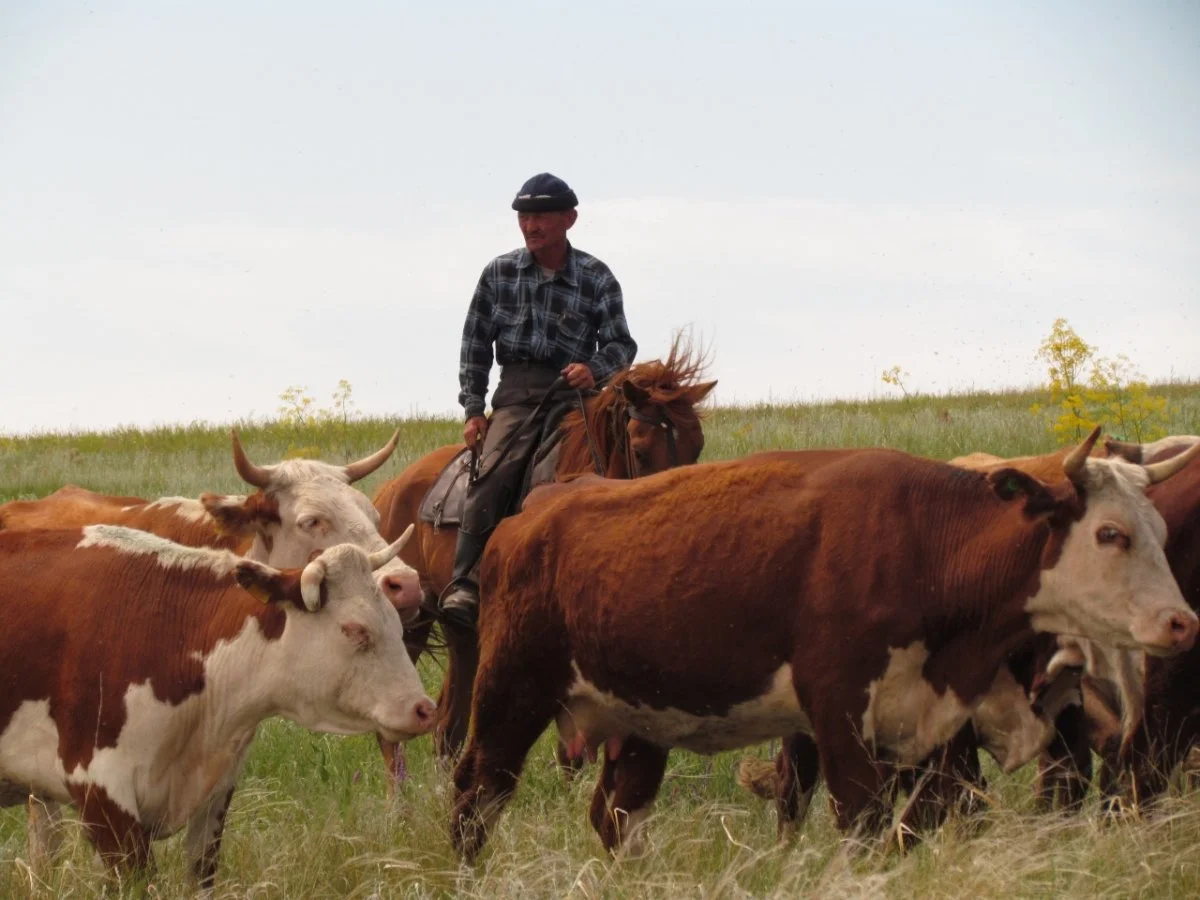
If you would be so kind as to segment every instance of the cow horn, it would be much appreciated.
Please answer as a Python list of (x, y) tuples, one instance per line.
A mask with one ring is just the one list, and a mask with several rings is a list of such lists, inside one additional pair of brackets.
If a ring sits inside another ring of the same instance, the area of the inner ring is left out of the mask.
[(242, 479), (247, 483), (258, 488), (265, 489), (270, 484), (274, 467), (264, 467), (253, 464), (246, 455), (240, 443), (236, 430), (231, 428), (232, 448), (235, 468)]
[(1200, 441), (1183, 453), (1169, 459), (1160, 462), (1149, 464), (1143, 466), (1148, 475), (1151, 484), (1160, 482), (1175, 474), (1200, 454)]
[(1064, 459), (1063, 466), (1064, 472), (1068, 478), (1073, 481), (1083, 472), (1085, 463), (1096, 443), (1101, 433), (1101, 426), (1096, 426), (1089, 436)]
[(369, 562), (372, 570), (376, 570), (391, 560), (400, 552), (410, 539), (415, 527), (415, 523), (409, 525), (397, 540), (384, 549), (368, 554)]
[(347, 464), (344, 469), (350, 484), (370, 474), (383, 465), (395, 449), (401, 432), (397, 429), (385, 446), (375, 453), (354, 463)]
[(302, 571), (300, 579), (301, 594), (305, 607), (311, 612), (316, 612), (321, 606), (320, 591), (321, 585), (327, 574), (327, 570), (324, 561), (319, 558), (307, 564)]

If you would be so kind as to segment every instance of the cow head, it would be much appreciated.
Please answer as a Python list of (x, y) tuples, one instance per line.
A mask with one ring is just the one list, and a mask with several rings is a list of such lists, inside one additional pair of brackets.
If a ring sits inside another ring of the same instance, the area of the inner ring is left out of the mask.
[(1066, 482), (1052, 488), (1015, 468), (999, 468), (987, 476), (999, 495), (1011, 499), (1023, 497), (1027, 514), (1048, 518), (1057, 538), (1050, 543), (1057, 555), (1044, 561), (1039, 588), (1025, 605), (1036, 629), (1088, 638), (1119, 647), (1144, 650), (1157, 656), (1187, 651), (1197, 638), (1198, 618), (1185, 603), (1163, 553), (1167, 526), (1144, 492), (1149, 485), (1168, 478), (1200, 454), (1200, 444), (1168, 461), (1142, 466), (1119, 459), (1088, 458), (1099, 434), (1098, 429), (1062, 461)]
[(398, 742), (431, 729), (437, 709), (425, 692), (403, 643), (403, 626), (377, 584), (376, 573), (394, 557), (412, 533), (412, 525), (397, 542), (369, 555), (350, 543), (328, 548), (301, 569), (279, 571), (249, 560), (240, 563), (234, 573), (240, 585), (264, 601), (278, 603), (286, 610), (287, 623), (280, 641), (281, 655), (266, 661), (265, 666), (279, 666), (272, 681), (275, 704), (283, 715), (312, 730), (343, 734), (375, 731), (386, 739)]
[[(202, 494), (201, 502), (223, 531), (251, 540), (245, 556), (278, 568), (303, 567), (316, 553), (345, 542), (372, 553), (388, 546), (378, 531), (380, 516), (366, 496), (351, 485), (380, 467), (392, 453), (400, 436), (398, 430), (383, 448), (364, 459), (341, 467), (314, 460), (295, 459), (268, 466), (256, 465), (247, 458), (235, 431), (232, 435), (234, 465), (242, 479), (260, 490), (248, 496)], [(422, 598), (417, 573), (399, 559), (393, 559), (377, 573), (380, 586), (398, 611), (405, 616), (414, 614)]]

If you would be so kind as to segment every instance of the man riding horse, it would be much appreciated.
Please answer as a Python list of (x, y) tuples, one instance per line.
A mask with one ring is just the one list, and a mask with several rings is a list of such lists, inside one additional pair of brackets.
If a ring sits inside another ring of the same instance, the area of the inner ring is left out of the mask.
[[(460, 401), (465, 411), (464, 439), (479, 456), (466, 499), (456, 547), (453, 576), (438, 602), (444, 622), (474, 630), (478, 616), (477, 566), (490, 533), (502, 518), (516, 510), (532, 458), (544, 436), (553, 434), (562, 415), (587, 392), (632, 362), (637, 349), (626, 322), (620, 285), (601, 260), (572, 246), (565, 235), (577, 220), (577, 196), (564, 181), (546, 172), (528, 179), (512, 202), (526, 246), (497, 257), (485, 267), (470, 304), (463, 331), (460, 358)], [(501, 365), (499, 384), (492, 398), (492, 416), (485, 417), (485, 397), (493, 359)]]

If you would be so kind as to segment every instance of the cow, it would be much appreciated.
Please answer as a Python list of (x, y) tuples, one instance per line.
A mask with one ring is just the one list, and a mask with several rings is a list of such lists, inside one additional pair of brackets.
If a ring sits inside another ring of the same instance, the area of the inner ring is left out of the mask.
[(562, 488), (501, 525), (487, 546), (481, 572), (480, 660), (468, 743), (455, 771), (451, 837), (464, 857), (473, 859), (513, 790), (529, 749), (550, 720), (605, 758), (589, 816), (605, 847), (615, 852), (649, 812), (672, 746), (709, 754), (790, 734), (810, 734), (841, 826), (877, 834), (885, 816), (882, 763), (918, 763), (957, 733), (998, 676), (1008, 653), (1039, 631), (1073, 634), (1162, 654), (1179, 653), (1193, 645), (1199, 624), (1170, 576), (1162, 550), (1165, 530), (1142, 490), (1177, 471), (1188, 459), (1145, 467), (1088, 458), (1096, 433), (1063, 460), (1064, 482), (1050, 486), (1014, 468), (979, 474), (891, 450), (865, 450), (836, 459), (803, 451), (681, 468), (630, 482)]
[[(378, 531), (380, 517), (366, 496), (350, 485), (379, 468), (392, 455), (400, 435), (398, 430), (380, 450), (363, 459), (343, 466), (314, 460), (292, 459), (269, 466), (256, 465), (247, 457), (235, 430), (231, 432), (234, 466), (241, 478), (258, 490), (248, 496), (205, 493), (198, 499), (166, 497), (151, 501), (135, 497), (111, 497), (69, 484), (43, 499), (0, 504), (0, 529), (56, 528), (108, 523), (142, 529), (186, 545), (230, 549), (250, 559), (278, 567), (302, 567), (314, 552), (348, 541), (371, 553), (388, 545)], [(422, 598), (417, 572), (397, 558), (377, 573), (382, 588), (402, 615), (411, 620)]]
[[(1087, 790), (1090, 771), (1089, 748), (1097, 752), (1104, 764), (1101, 790), (1110, 806), (1124, 799), (1148, 806), (1166, 790), (1171, 772), (1186, 760), (1189, 751), (1200, 739), (1200, 655), (1195, 649), (1171, 659), (1145, 657), (1133, 673), (1139, 691), (1131, 692), (1126, 686), (1129, 673), (1099, 673), (1084, 680), (1083, 716), (1058, 721), (1059, 741), (1043, 761), (1041, 779), (1055, 786), (1067, 802), (1077, 802)], [(1200, 611), (1200, 468), (1191, 466), (1167, 484), (1154, 485), (1146, 492), (1167, 525), (1166, 557), (1187, 604)], [(1109, 452), (1135, 463), (1154, 464), (1197, 451), (1200, 437), (1180, 435), (1145, 444), (1106, 441)]]
[[(1170, 662), (1148, 660), (1143, 652), (1108, 647), (1091, 641), (1060, 637), (1056, 645), (1043, 640), (1018, 662), (1020, 682), (1026, 687), (1053, 679), (1064, 667), (1075, 666), (1082, 674), (1080, 699), (1052, 717), (1049, 745), (1040, 759), (1036, 790), (1041, 806), (1080, 809), (1092, 778), (1092, 749), (1106, 762), (1101, 790), (1111, 798), (1117, 791), (1116, 774), (1125, 767), (1122, 761), (1132, 741), (1145, 738), (1146, 668), (1155, 672), (1178, 670), (1191, 653)], [(1146, 494), (1167, 523), (1166, 557), (1192, 609), (1200, 609), (1200, 580), (1192, 597), (1187, 588), (1188, 557), (1193, 557), (1200, 499), (1200, 470), (1191, 466), (1167, 485), (1152, 484)], [(1144, 445), (1106, 439), (1092, 455), (1117, 456), (1134, 463), (1166, 461), (1200, 442), (1200, 437), (1177, 435)], [(1040, 457), (1004, 458), (981, 452), (951, 460), (952, 464), (983, 471), (1012, 466), (1042, 477), (1052, 476), (1055, 462), (1065, 451)], [(952, 780), (968, 783), (979, 780), (968, 764), (964, 769), (961, 756), (973, 754), (976, 746), (970, 735), (964, 735)], [(1179, 728), (1150, 728), (1162, 732), (1155, 744), (1165, 747), (1172, 742), (1164, 736), (1169, 729), (1179, 737)], [(1149, 788), (1149, 780), (1143, 780), (1142, 795), (1155, 794), (1162, 784)], [(1180, 757), (1178, 744), (1173, 757)], [(1170, 496), (1175, 502), (1162, 502)]]
[[(235, 429), (231, 431), (233, 464), (241, 479), (258, 489), (247, 496), (204, 493), (198, 499), (167, 497), (152, 501), (134, 497), (112, 497), (69, 485), (38, 501), (13, 501), (0, 506), (0, 530), (115, 524), (141, 529), (189, 546), (222, 548), (277, 568), (300, 568), (318, 552), (341, 543), (352, 543), (371, 553), (389, 546), (378, 531), (380, 517), (365, 495), (350, 485), (382, 466), (396, 448), (399, 431), (379, 450), (362, 459), (343, 466), (307, 459), (294, 459), (267, 466), (255, 464), (244, 451)], [(416, 571), (396, 557), (375, 572), (381, 588), (405, 621), (414, 619), (422, 596)], [(40, 804), (29, 809), (28, 833), (35, 841), (52, 827)]]
[(376, 732), (396, 741), (424, 733), (433, 725), (436, 713), (403, 646), (403, 627), (372, 575), (394, 557), (409, 535), (370, 554), (349, 543), (326, 549), (301, 568), (277, 569), (226, 551), (186, 547), (142, 531), (109, 524), (71, 529), (0, 532), (0, 775), (2, 801), (75, 805), (91, 841), (109, 867), (138, 870), (152, 864), (150, 842), (186, 827), (191, 870), (204, 888), (213, 885), (225, 809), (259, 722), (278, 714), (311, 729), (338, 734)]
[[(1012, 772), (1045, 751), (1036, 790), (1043, 805), (1080, 806), (1092, 768), (1088, 741), (1077, 737), (1085, 706), (1090, 710), (1096, 706), (1096, 686), (1120, 700), (1113, 705), (1124, 712), (1104, 717), (1105, 737), (1120, 743), (1121, 735), (1130, 735), (1141, 711), (1141, 652), (1113, 648), (1078, 638), (1041, 633), (1011, 653), (1005, 666), (960, 733), (923, 763), (896, 771), (893, 787), (910, 791), (896, 833), (910, 841), (921, 831), (936, 827), (953, 807), (965, 812), (975, 809), (985, 783), (977, 752), (986, 748), (1004, 772)], [(781, 832), (803, 819), (810, 790), (796, 797), (797, 784), (814, 785), (818, 776), (815, 749), (806, 735), (788, 737), (773, 763), (750, 756), (740, 762), (737, 775), (739, 783), (754, 794), (777, 803)], [(954, 466), (987, 473), (1013, 467), (1047, 482), (1064, 479), (1063, 462), (1072, 450), (1071, 446), (1045, 455), (1005, 458), (979, 451), (948, 461)], [(1094, 443), (1090, 455), (1101, 457), (1111, 455), (1107, 447)], [(1053, 767), (1044, 764), (1047, 757), (1058, 761)]]

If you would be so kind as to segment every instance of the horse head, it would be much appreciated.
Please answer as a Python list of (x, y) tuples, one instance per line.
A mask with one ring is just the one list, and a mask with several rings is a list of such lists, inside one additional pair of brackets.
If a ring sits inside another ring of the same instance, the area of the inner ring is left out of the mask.
[(600, 393), (588, 400), (586, 422), (578, 411), (569, 414), (563, 422), (564, 442), (558, 469), (559, 477), (593, 468), (587, 441), (594, 441), (608, 477), (632, 478), (696, 462), (705, 445), (699, 406), (718, 382), (701, 380), (706, 364), (705, 355), (694, 353), (689, 342), (677, 336), (666, 359), (639, 363), (617, 373)]

